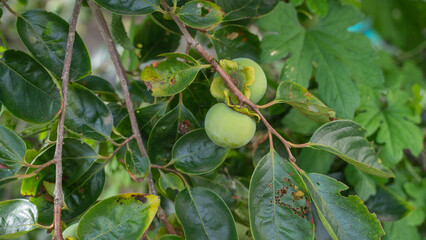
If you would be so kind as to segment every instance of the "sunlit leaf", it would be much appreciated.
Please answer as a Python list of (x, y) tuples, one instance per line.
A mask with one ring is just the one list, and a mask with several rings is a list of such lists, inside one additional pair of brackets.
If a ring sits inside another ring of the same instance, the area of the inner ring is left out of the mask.
[(25, 199), (18, 199), (14, 200), (11, 200), (0, 202), (0, 239), (7, 239), (16, 238), (36, 228), (35, 224), (37, 220), (37, 209), (35, 205)]

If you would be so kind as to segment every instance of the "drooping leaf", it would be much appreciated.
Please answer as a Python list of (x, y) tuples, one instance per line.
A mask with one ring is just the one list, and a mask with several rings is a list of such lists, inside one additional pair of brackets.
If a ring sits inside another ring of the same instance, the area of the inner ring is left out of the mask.
[(65, 123), (65, 127), (75, 132), (80, 133), (84, 136), (95, 140), (104, 141), (110, 134), (112, 129), (113, 119), (111, 112), (105, 104), (93, 93), (84, 87), (78, 84), (69, 84), (69, 104), (66, 110)]
[(24, 158), (26, 150), (26, 146), (23, 140), (15, 133), (11, 130), (1, 125), (0, 126), (0, 184), (4, 178), (10, 177), (17, 173), (21, 166), (21, 163), (25, 162)]
[(184, 229), (186, 239), (194, 239), (203, 240), (208, 239), (237, 240), (238, 238), (234, 220), (230, 211), (221, 198), (216, 194), (210, 190), (196, 186), (195, 188), (185, 189), (178, 194), (175, 201), (175, 211)]
[[(26, 12), (19, 17), (17, 21), (17, 30), (20, 38), (26, 47), (39, 62), (57, 77), (61, 77), (64, 62), (66, 45), (69, 27), (68, 23), (56, 14), (42, 10), (37, 9), (33, 9)], [(69, 77), (70, 81), (75, 81), (87, 75), (91, 72), (91, 64), (88, 52), (80, 36), (76, 32), (73, 48), (71, 65)]]
[(35, 205), (25, 199), (14, 199), (16, 200), (11, 200), (0, 202), (0, 239), (7, 239), (16, 238), (36, 228), (35, 224), (37, 223), (37, 209)]
[(172, 157), (172, 149), (176, 141), (183, 135), (189, 132), (194, 129), (199, 128), (199, 124), (198, 123), (190, 111), (186, 109), (183, 104), (178, 104), (177, 106), (165, 115), (160, 119), (158, 121), (153, 128), (149, 136), (147, 147), (148, 155), (151, 162), (153, 163), (162, 165), (170, 161)]
[(335, 118), (336, 114), (333, 110), (328, 107), (311, 93), (307, 90), (301, 86), (293, 82), (287, 81), (283, 81), (279, 86), (277, 90), (276, 101), (286, 103), (292, 106), (299, 111), (304, 115), (309, 118), (315, 121), (325, 123)]
[[(76, 139), (66, 138), (64, 140), (62, 157), (63, 161), (63, 186), (66, 187), (74, 183), (89, 169), (96, 159), (97, 154), (89, 145)], [(40, 192), (40, 185), (44, 181), (55, 183), (55, 166), (54, 164), (47, 167), (32, 177), (24, 179), (21, 186), (21, 194), (24, 196), (37, 196)], [(34, 165), (41, 165), (53, 159), (55, 151), (55, 145), (48, 147), (37, 156), (32, 163)], [(29, 168), (25, 174), (31, 174), (35, 169), (33, 168)]]
[(378, 185), (376, 194), (370, 197), (365, 203), (369, 210), (375, 213), (380, 221), (385, 222), (391, 222), (396, 221), (404, 217), (414, 209), (411, 205), (395, 193), (389, 189), (383, 186)]
[(203, 174), (212, 171), (221, 165), (231, 149), (224, 148), (217, 145), (208, 137), (204, 129), (197, 129), (186, 134), (179, 139), (175, 144), (172, 151), (172, 160), (177, 170), (187, 174)]
[(354, 239), (358, 240), (371, 239), (369, 240), (378, 239), (385, 234), (378, 220), (375, 215), (370, 213), (359, 197), (352, 195), (345, 197), (340, 195), (341, 191), (348, 189), (348, 187), (342, 183), (334, 179), (324, 175), (311, 173), (307, 175), (303, 173), (303, 178), (312, 200), (315, 204), (318, 214), (327, 231), (333, 239)]
[(154, 12), (159, 6), (160, 0), (105, 0), (96, 0), (94, 1), (102, 7), (110, 11), (118, 14), (127, 15), (139, 15), (148, 14)]
[(127, 193), (125, 194), (117, 195), (103, 200), (95, 205), (86, 212), (81, 219), (78, 228), (78, 234), (81, 240), (93, 239), (101, 237), (104, 239), (122, 239), (135, 240), (140, 239), (145, 231), (149, 226), (154, 218), (160, 203), (159, 197), (152, 195), (146, 195), (138, 193)]
[(381, 164), (372, 146), (365, 137), (365, 131), (361, 126), (354, 122), (349, 120), (338, 120), (336, 121), (330, 122), (323, 125), (313, 134), (310, 140), (311, 145), (309, 146), (316, 149), (328, 151), (338, 156), (343, 160), (353, 165), (363, 172), (385, 178), (394, 177), (393, 173)]
[(306, 188), (301, 177), (297, 171), (288, 161), (283, 159), (275, 152), (271, 150), (258, 164), (251, 178), (249, 193), (249, 202), (250, 224), (254, 239), (262, 239), (266, 240), (273, 239), (312, 239), (314, 232), (314, 226), (309, 218), (310, 205), (307, 198)]
[[(149, 90), (152, 90), (152, 96), (170, 96), (178, 93), (182, 91), (193, 81), (200, 70), (206, 66), (199, 65), (195, 59), (188, 55), (179, 53), (160, 54), (167, 59), (164, 61), (154, 63), (144, 68), (141, 74), (141, 80), (147, 84)], [(184, 60), (184, 61), (177, 60), (179, 59)]]
[(362, 14), (350, 6), (342, 6), (336, 1), (330, 1), (328, 14), (313, 27), (305, 29), (299, 22), (295, 8), (291, 3), (280, 3), (276, 9), (266, 16), (262, 18), (257, 22), (260, 28), (268, 33), (263, 37), (261, 45), (261, 62), (271, 62), (288, 56), (286, 64), (282, 71), (281, 80), (290, 80), (306, 88), (312, 73), (312, 64), (315, 63), (316, 69), (315, 78), (318, 83), (319, 96), (326, 104), (336, 111), (338, 117), (347, 118), (352, 118), (360, 100), (358, 90), (351, 77), (357, 82), (379, 88), (383, 82), (383, 75), (380, 69), (373, 61), (376, 55), (368, 39), (358, 33), (349, 33), (346, 29), (362, 19)]
[(133, 179), (138, 182), (142, 181), (148, 174), (150, 169), (150, 162), (148, 158), (148, 156), (142, 157), (142, 155), (140, 151), (137, 143), (136, 140), (132, 140), (128, 145), (127, 151), (125, 157), (125, 165), (127, 170), (132, 178)]
[(225, 0), (216, 0), (216, 4), (221, 7), (225, 14), (223, 21), (230, 21), (242, 19), (247, 18), (258, 17), (267, 13), (271, 11), (277, 4), (279, 0), (231, 0), (233, 1)]
[(122, 16), (117, 14), (112, 14), (111, 25), (111, 32), (114, 42), (115, 43), (121, 46), (125, 49), (131, 51), (135, 49), (132, 42), (130, 40), (128, 36), (122, 21)]
[(177, 17), (184, 23), (190, 27), (195, 28), (209, 28), (213, 27), (218, 24), (219, 24), (223, 17), (224, 13), (217, 5), (211, 2), (199, 0), (194, 0), (196, 1), (191, 1), (186, 3), (180, 10), (177, 14)]
[(134, 46), (138, 49), (140, 49), (138, 56), (141, 62), (146, 62), (150, 60), (161, 58), (157, 55), (161, 54), (175, 51), (178, 47), (180, 42), (181, 36), (168, 31), (167, 31), (154, 22), (153, 17), (147, 17), (139, 28), (136, 32), (133, 41)]
[(248, 31), (248, 29), (242, 26), (234, 25), (226, 25), (215, 32), (211, 39), (216, 52), (219, 59), (231, 59), (244, 57), (245, 58), (249, 58), (257, 62), (259, 60), (260, 48), (260, 41), (258, 36)]
[(45, 123), (51, 121), (59, 111), (61, 107), (61, 96), (58, 89), (49, 74), (40, 64), (27, 54), (21, 51), (7, 50), (0, 61), (0, 102), (13, 114), (17, 117), (26, 121), (36, 123)]

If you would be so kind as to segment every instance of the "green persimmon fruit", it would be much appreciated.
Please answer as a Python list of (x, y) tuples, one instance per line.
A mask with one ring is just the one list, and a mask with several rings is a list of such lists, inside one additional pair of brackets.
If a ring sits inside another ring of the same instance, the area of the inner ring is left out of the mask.
[(248, 116), (244, 114), (237, 112), (230, 108), (224, 103), (218, 103), (209, 109), (206, 115), (205, 122), (205, 129), (208, 136), (213, 142), (220, 146), (228, 148), (238, 148), (243, 146), (247, 144), (253, 137), (255, 133), (256, 129), (256, 125), (255, 120)]
[(255, 79), (254, 83), (250, 86), (247, 88), (249, 88), (251, 93), (250, 96), (249, 100), (255, 104), (261, 100), (265, 93), (267, 88), (267, 80), (264, 72), (260, 65), (258, 64), (254, 61), (248, 58), (237, 58), (235, 59), (231, 60), (237, 62), (240, 66), (245, 67), (253, 67), (254, 69), (255, 75)]

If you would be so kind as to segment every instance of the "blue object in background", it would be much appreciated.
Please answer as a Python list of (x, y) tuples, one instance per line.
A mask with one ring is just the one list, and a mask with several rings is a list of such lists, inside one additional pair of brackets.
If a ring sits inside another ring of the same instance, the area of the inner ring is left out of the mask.
[(385, 47), (385, 42), (381, 37), (372, 27), (372, 20), (367, 18), (357, 24), (350, 27), (347, 30), (351, 32), (358, 32), (362, 33), (368, 38), (369, 38), (372, 43), (375, 47), (381, 48)]

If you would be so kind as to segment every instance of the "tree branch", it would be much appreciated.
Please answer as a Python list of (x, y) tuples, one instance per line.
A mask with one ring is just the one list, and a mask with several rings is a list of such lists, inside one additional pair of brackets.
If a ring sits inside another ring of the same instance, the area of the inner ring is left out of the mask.
[(288, 141), (283, 138), (269, 123), (264, 117), (261, 113), (258, 106), (250, 101), (235, 85), (232, 80), (232, 79), (221, 67), (209, 54), (198, 41), (195, 40), (190, 34), (186, 28), (184, 24), (176, 15), (172, 14), (172, 10), (164, 0), (161, 0), (161, 4), (164, 8), (172, 17), (175, 22), (183, 34), (189, 44), (191, 44), (198, 53), (209, 63), (222, 78), (225, 82), (230, 90), (235, 94), (240, 103), (240, 105), (245, 104), (249, 105), (260, 117), (262, 121), (269, 131), (277, 137), (284, 145), (288, 153), (290, 160), (294, 162), (296, 160), (292, 154), (290, 150), (291, 146)]
[[(134, 111), (133, 104), (131, 100), (130, 95), (128, 88), (128, 80), (126, 75), (126, 71), (123, 66), (121, 60), (114, 43), (107, 24), (103, 15), (101, 11), (97, 5), (91, 0), (87, 0), (88, 4), (97, 21), (99, 29), (104, 40), (106, 44), (112, 61), (116, 70), (122, 89), (128, 111), (132, 129), (132, 131), (135, 136), (141, 154), (144, 158), (147, 154), (139, 129)], [(167, 230), (171, 234), (177, 234), (173, 228), (169, 222), (165, 213), (163, 209), (159, 206), (157, 214), (158, 218), (162, 221)], [(157, 195), (151, 172), (148, 175), (149, 190), (152, 194)]]
[(83, 0), (76, 0), (73, 11), (70, 23), (68, 36), (66, 48), (66, 52), (64, 62), (64, 66), (61, 77), (62, 81), (62, 92), (63, 98), (62, 109), (58, 125), (57, 132), (57, 136), (55, 152), (53, 160), (56, 162), (56, 177), (54, 193), (54, 240), (62, 240), (61, 214), (63, 202), (62, 183), (62, 152), (64, 133), (64, 125), (66, 108), (68, 104), (68, 87), (70, 68), (72, 56), (73, 47), (75, 36), (76, 26), (80, 9)]

